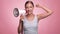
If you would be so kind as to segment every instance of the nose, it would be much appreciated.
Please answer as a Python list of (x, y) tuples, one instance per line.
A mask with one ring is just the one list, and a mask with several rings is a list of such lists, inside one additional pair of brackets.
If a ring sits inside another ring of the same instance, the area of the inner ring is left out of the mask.
[(28, 11), (32, 10), (30, 9), (32, 8), (28, 8)]

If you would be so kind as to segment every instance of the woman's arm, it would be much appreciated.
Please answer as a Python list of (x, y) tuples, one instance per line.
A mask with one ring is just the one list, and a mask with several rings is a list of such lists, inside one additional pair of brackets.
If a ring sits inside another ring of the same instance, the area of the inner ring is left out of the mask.
[(40, 14), (37, 15), (39, 20), (47, 17), (53, 13), (51, 10), (44, 6), (42, 6), (38, 4), (37, 3), (36, 7), (41, 8), (46, 11), (46, 13)]
[(21, 34), (19, 33), (23, 34), (23, 20), (21, 19), (23, 19), (21, 15), (20, 17), (18, 29), (18, 34)]
[(19, 22), (18, 30), (18, 34), (22, 33), (21, 34), (23, 33), (23, 21), (21, 19)]

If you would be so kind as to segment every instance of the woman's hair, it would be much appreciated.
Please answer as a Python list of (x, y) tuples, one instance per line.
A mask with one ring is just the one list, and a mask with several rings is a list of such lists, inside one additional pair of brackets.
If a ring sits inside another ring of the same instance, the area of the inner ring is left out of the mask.
[(26, 1), (25, 6), (25, 8), (27, 4), (30, 3), (33, 5), (34, 8), (34, 5), (32, 1)]

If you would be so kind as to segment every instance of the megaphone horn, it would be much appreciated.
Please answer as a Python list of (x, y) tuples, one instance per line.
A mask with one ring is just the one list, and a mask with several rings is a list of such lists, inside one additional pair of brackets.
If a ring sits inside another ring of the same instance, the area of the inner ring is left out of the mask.
[(19, 12), (18, 8), (14, 8), (13, 10), (13, 14), (16, 18), (17, 17), (19, 16)]

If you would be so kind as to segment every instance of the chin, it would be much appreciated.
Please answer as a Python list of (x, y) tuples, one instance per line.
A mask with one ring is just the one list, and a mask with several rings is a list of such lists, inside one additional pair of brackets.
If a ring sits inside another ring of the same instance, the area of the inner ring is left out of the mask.
[(33, 13), (28, 13), (31, 14)]

